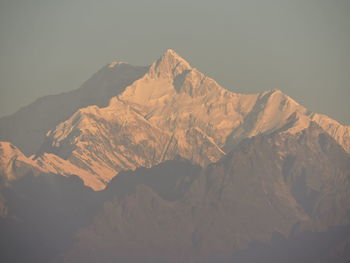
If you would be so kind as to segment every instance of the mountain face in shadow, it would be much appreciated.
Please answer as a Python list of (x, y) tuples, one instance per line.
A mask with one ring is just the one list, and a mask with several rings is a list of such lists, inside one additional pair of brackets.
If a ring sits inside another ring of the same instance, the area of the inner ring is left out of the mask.
[(96, 192), (85, 186), (77, 176), (66, 177), (45, 174), (37, 175), (28, 174), (0, 188), (8, 209), (7, 215), (1, 218), (1, 242), (5, 252), (0, 256), (6, 262), (93, 262), (253, 262), (259, 258), (276, 262), (284, 257), (289, 258), (296, 254), (301, 255), (298, 262), (317, 262), (326, 255), (334, 259), (334, 251), (344, 250), (348, 238), (349, 212), (349, 155), (328, 135), (316, 124), (297, 135), (275, 133), (256, 137), (242, 141), (237, 148), (220, 161), (210, 165), (205, 169), (179, 157), (150, 168), (140, 168), (135, 171), (122, 172), (109, 183), (105, 190)]
[(134, 193), (139, 185), (144, 185), (150, 188), (163, 199), (169, 201), (173, 201), (180, 200), (192, 185), (193, 181), (199, 176), (201, 169), (200, 167), (192, 164), (187, 160), (178, 157), (173, 160), (162, 163), (152, 168), (140, 168), (135, 171), (122, 172), (112, 179), (105, 190), (99, 193), (106, 199), (111, 199), (115, 197), (123, 198), (129, 194)]
[[(131, 189), (121, 182), (135, 176), (130, 174), (119, 182), (117, 177), (111, 183), (121, 188), (107, 187), (106, 192), (115, 192), (104, 203), (101, 210), (89, 226), (80, 230), (77, 235), (78, 241), (64, 258), (66, 262), (111, 262), (115, 259), (125, 262), (230, 262), (234, 255), (244, 262), (244, 251), (255, 251), (248, 248), (253, 241), (268, 245), (267, 258), (281, 258), (272, 251), (282, 245), (284, 257), (291, 257), (295, 253), (304, 253), (305, 247), (301, 246), (294, 248), (293, 244), (303, 241), (305, 245), (314, 238), (320, 238), (320, 245), (309, 244), (305, 249), (314, 250), (311, 261), (304, 260), (299, 262), (318, 262), (326, 252), (323, 244), (339, 244), (349, 235), (332, 229), (336, 226), (349, 224), (349, 183), (348, 174), (350, 162), (348, 154), (317, 126), (313, 124), (311, 128), (296, 136), (274, 134), (266, 136), (261, 136), (242, 142), (237, 149), (229, 154), (223, 160), (211, 165), (206, 169), (198, 169), (190, 187), (185, 184), (187, 190), (176, 198), (170, 198), (159, 189), (169, 189), (168, 186), (156, 186), (151, 183), (132, 185), (132, 191), (127, 191), (120, 195), (121, 189)], [(149, 169), (146, 173), (160, 173), (166, 178), (168, 171), (175, 171), (180, 164), (169, 162), (164, 171), (162, 167)], [(335, 170), (337, 175), (329, 178), (329, 172)], [(290, 156), (300, 154), (300, 158), (294, 157), (292, 165)], [(276, 234), (283, 242), (275, 242)], [(289, 155), (281, 155), (287, 148)], [(332, 215), (324, 213), (332, 209)], [(172, 193), (173, 187), (166, 191)], [(143, 173), (141, 168), (137, 173)]]
[(114, 179), (103, 192), (96, 192), (85, 186), (78, 176), (63, 177), (59, 175), (47, 174), (34, 175), (29, 173), (8, 185), (1, 185), (0, 192), (7, 210), (7, 214), (0, 217), (0, 227), (1, 231), (0, 244), (2, 248), (0, 259), (3, 262), (56, 262), (61, 254), (72, 246), (77, 231), (88, 224), (94, 217), (104, 203), (115, 198), (121, 199), (128, 195), (133, 194), (138, 186), (145, 185), (151, 188), (166, 200), (178, 200), (189, 188), (201, 168), (193, 165), (189, 161), (179, 159), (167, 162), (151, 169), (141, 168), (134, 172), (124, 172)]
[(77, 176), (65, 177), (59, 175), (45, 174), (37, 175), (27, 174), (8, 186), (1, 185), (0, 192), (4, 199), (7, 210), (7, 215), (0, 218), (0, 223), (1, 235), (0, 239), (1, 247), (1, 262), (48, 262), (55, 256), (61, 253), (73, 243), (73, 234), (79, 227), (84, 226), (95, 212), (97, 208), (97, 200), (95, 196), (95, 192), (84, 186), (82, 182)]
[(312, 113), (279, 90), (273, 90), (257, 94), (237, 94), (222, 88), (213, 80), (200, 72), (172, 50), (167, 50), (162, 56), (148, 67), (137, 67), (115, 62), (101, 69), (79, 89), (71, 92), (42, 98), (12, 115), (0, 119), (0, 150), (0, 262), (46, 262), (53, 263), (106, 262), (176, 262), (192, 263), (230, 262), (235, 263), (258, 262), (345, 263), (349, 262), (350, 226), (350, 127), (344, 126), (326, 116)]
[(273, 234), (271, 240), (268, 242), (252, 242), (247, 248), (237, 252), (228, 260), (223, 261), (221, 262), (254, 263), (277, 263), (281, 262), (290, 263), (298, 262), (302, 263), (315, 262), (331, 262), (348, 263), (350, 258), (350, 245), (349, 241), (350, 231), (350, 225), (333, 227), (323, 232), (315, 232), (307, 231), (286, 237), (281, 235), (278, 233)]

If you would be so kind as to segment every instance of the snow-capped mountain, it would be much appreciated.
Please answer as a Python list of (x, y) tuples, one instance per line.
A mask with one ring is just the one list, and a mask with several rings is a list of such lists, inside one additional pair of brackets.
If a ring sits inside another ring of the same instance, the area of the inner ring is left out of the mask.
[[(257, 94), (238, 94), (222, 88), (212, 79), (201, 73), (172, 50), (167, 50), (159, 59), (146, 68), (134, 68), (122, 63), (113, 63), (105, 67), (78, 91), (86, 97), (95, 97), (86, 95), (88, 90), (100, 89), (99, 80), (103, 88), (110, 91), (103, 99), (105, 104), (110, 97), (108, 105), (100, 104), (80, 108), (64, 121), (57, 123), (56, 127), (47, 131), (44, 141), (34, 159), (40, 167), (48, 171), (61, 174), (76, 174), (82, 178), (87, 185), (95, 189), (102, 189), (118, 172), (139, 167), (151, 167), (166, 160), (172, 159), (177, 155), (204, 166), (219, 159), (234, 148), (242, 139), (278, 131), (286, 133), (297, 133), (308, 127), (314, 120), (347, 150), (350, 150), (350, 128), (342, 125), (325, 116), (312, 113), (279, 90), (273, 90)], [(118, 82), (119, 74), (118, 67), (126, 67), (133, 72), (122, 76), (129, 81)]]
[(350, 259), (348, 248), (350, 233), (350, 128), (324, 115), (311, 112), (278, 89), (255, 94), (239, 94), (226, 89), (193, 67), (173, 50), (168, 50), (150, 66), (139, 67), (120, 62), (113, 62), (105, 66), (78, 89), (64, 94), (43, 97), (12, 115), (0, 119), (0, 224), (1, 262), (116, 262), (183, 262), (187, 263), (208, 262), (267, 262), (276, 263), (347, 262), (342, 259)]

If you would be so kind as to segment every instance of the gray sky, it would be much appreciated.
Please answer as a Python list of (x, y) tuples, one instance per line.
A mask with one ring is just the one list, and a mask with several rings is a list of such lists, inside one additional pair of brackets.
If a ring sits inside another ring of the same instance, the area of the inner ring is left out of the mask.
[(127, 62), (138, 65), (149, 64), (159, 57), (166, 48), (173, 48), (195, 67), (216, 80), (224, 87), (236, 92), (253, 93), (271, 89), (280, 89), (311, 110), (317, 112), (326, 114), (345, 124), (350, 124), (350, 0), (197, 0), (193, 1), (177, 0), (121, 1), (113, 0), (0, 0), (0, 116), (11, 113), (42, 95), (53, 94), (77, 88), (104, 64), (114, 60)]

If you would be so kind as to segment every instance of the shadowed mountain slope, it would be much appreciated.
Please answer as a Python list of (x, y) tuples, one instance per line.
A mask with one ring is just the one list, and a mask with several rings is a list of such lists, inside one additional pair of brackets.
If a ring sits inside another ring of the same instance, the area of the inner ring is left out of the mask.
[[(303, 234), (312, 231), (319, 232), (330, 231), (333, 226), (349, 224), (350, 194), (350, 184), (349, 175), (350, 157), (340, 146), (315, 123), (309, 128), (295, 135), (276, 133), (260, 136), (241, 142), (237, 148), (223, 159), (204, 170), (200, 170), (189, 188), (176, 199), (165, 198), (160, 192), (146, 183), (133, 188), (133, 191), (121, 196), (116, 195), (105, 202), (102, 209), (91, 225), (79, 231), (77, 243), (67, 255), (64, 262), (111, 262), (116, 258), (122, 262), (231, 262), (232, 254), (246, 248), (253, 240), (268, 244), (276, 232), (287, 240), (299, 237), (303, 240)], [(325, 251), (315, 245), (314, 259), (320, 260)], [(293, 249), (289, 249), (286, 240), (286, 257), (296, 253)], [(326, 243), (331, 234), (319, 235)], [(169, 171), (176, 171), (176, 166), (169, 164)], [(331, 244), (345, 240), (340, 236)], [(299, 247), (298, 253), (302, 253), (303, 248)], [(165, 170), (162, 177), (168, 174)], [(117, 182), (118, 177), (111, 182)], [(110, 192), (113, 187), (107, 187)]]

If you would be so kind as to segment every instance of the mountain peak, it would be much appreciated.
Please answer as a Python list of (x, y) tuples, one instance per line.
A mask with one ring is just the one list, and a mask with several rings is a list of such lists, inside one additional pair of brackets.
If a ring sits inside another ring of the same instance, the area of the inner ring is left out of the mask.
[(160, 58), (151, 65), (150, 69), (150, 73), (151, 75), (155, 75), (159, 77), (162, 76), (176, 76), (184, 72), (185, 71), (191, 70), (192, 68), (189, 63), (173, 50), (171, 49), (167, 49)]
[(109, 68), (114, 68), (118, 66), (123, 64), (127, 64), (127, 63), (120, 61), (113, 61), (106, 66)]
[(181, 58), (181, 56), (176, 52), (172, 49), (168, 49), (163, 53), (162, 57), (174, 57)]

